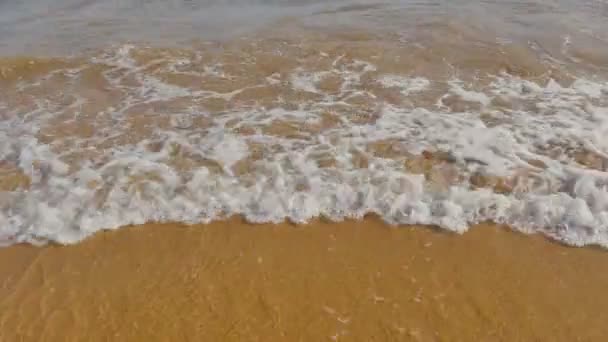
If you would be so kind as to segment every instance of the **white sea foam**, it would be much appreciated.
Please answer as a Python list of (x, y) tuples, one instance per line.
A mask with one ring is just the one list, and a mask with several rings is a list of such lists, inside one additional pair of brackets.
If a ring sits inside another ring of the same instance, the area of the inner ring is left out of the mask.
[[(196, 113), (160, 113), (175, 116), (171, 124), (180, 130), (157, 129), (154, 135), (134, 144), (125, 143), (99, 152), (103, 155), (82, 163), (73, 171), (62, 159), (62, 153), (37, 140), (36, 133), (54, 116), (53, 107), (43, 103), (23, 121), (21, 116), (8, 115), (0, 121), (0, 159), (13, 163), (31, 180), (31, 189), (0, 192), (0, 238), (4, 243), (53, 241), (61, 243), (74, 243), (99, 230), (152, 221), (208, 222), (239, 214), (252, 222), (279, 222), (285, 219), (300, 223), (322, 215), (332, 220), (361, 217), (374, 212), (391, 224), (433, 224), (462, 234), (472, 224), (488, 220), (506, 224), (525, 232), (541, 232), (572, 245), (597, 244), (608, 247), (608, 173), (584, 167), (565, 152), (558, 158), (544, 153), (544, 149), (556, 146), (564, 150), (582, 148), (604, 157), (608, 156), (608, 108), (605, 97), (608, 92), (608, 82), (580, 78), (567, 87), (552, 81), (540, 84), (506, 74), (496, 75), (489, 85), (474, 90), (458, 80), (448, 82), (449, 94), (481, 105), (485, 111), (454, 112), (444, 108), (408, 108), (387, 104), (381, 107), (374, 123), (355, 123), (344, 117), (341, 124), (317, 134), (303, 132), (304, 138), (291, 138), (264, 134), (258, 129), (254, 134), (239, 135), (237, 129), (283, 121), (302, 125), (320, 122), (327, 105), (366, 91), (361, 85), (361, 77), (376, 70), (371, 63), (355, 61), (347, 63), (334, 63), (333, 70), (317, 71), (298, 71), (290, 78), (294, 90), (321, 94), (317, 84), (329, 72), (344, 78), (340, 95), (325, 95), (303, 109), (277, 109), (249, 108), (208, 115), (210, 126), (202, 130), (192, 124)], [(403, 165), (407, 155), (388, 158), (376, 155), (368, 148), (372, 142), (395, 140), (397, 149), (416, 153), (430, 149), (447, 151), (462, 174), (478, 172), (509, 178), (524, 169), (534, 171), (533, 175), (519, 182), (512, 193), (498, 193), (489, 188), (475, 188), (464, 179), (438, 192), (423, 175), (409, 173)], [(131, 46), (93, 61), (135, 74), (140, 83), (121, 108), (108, 109), (118, 124), (112, 127), (117, 131), (126, 130), (127, 109), (137, 104), (187, 97), (202, 98), (224, 96), (212, 91), (196, 91), (165, 83), (161, 79), (145, 73), (129, 55)], [(405, 96), (432, 89), (432, 81), (419, 76), (407, 77), (389, 75), (377, 80), (385, 87), (398, 87)], [(182, 171), (169, 163), (176, 145), (196, 158), (215, 161), (222, 168), (221, 173), (204, 166)], [(254, 143), (277, 148), (255, 161), (250, 172), (244, 175), (235, 175), (232, 167), (253, 154), (249, 147)], [(512, 103), (523, 102), (532, 105), (495, 108), (489, 104), (499, 95)], [(87, 140), (70, 137), (74, 149), (109, 138), (96, 136)], [(355, 168), (353, 150), (363, 154), (370, 160), (367, 168)], [(330, 154), (336, 162), (334, 166), (322, 167), (314, 159), (321, 154)], [(163, 141), (161, 150), (151, 151), (145, 147), (153, 141)], [(119, 79), (106, 73), (109, 82), (119, 87)], [(547, 168), (530, 165), (529, 160), (541, 161)]]
[(423, 91), (429, 88), (430, 85), (430, 81), (422, 77), (415, 77), (411, 78), (395, 75), (385, 75), (377, 80), (385, 87), (389, 88), (393, 87), (395, 88), (399, 88), (402, 94), (407, 95), (414, 93)]

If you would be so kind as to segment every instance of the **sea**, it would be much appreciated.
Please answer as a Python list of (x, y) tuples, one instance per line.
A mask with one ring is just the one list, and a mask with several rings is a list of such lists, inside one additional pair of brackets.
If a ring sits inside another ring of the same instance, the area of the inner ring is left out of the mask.
[(461, 234), (480, 222), (494, 222), (524, 233), (540, 233), (570, 246), (608, 245), (608, 0), (391, 0), (385, 1), (279, 0), (0, 0), (0, 244), (74, 244), (99, 231), (152, 222), (208, 223), (238, 215), (252, 224), (290, 222), (299, 226), (316, 219), (339, 221), (374, 215), (394, 226), (431, 225)]

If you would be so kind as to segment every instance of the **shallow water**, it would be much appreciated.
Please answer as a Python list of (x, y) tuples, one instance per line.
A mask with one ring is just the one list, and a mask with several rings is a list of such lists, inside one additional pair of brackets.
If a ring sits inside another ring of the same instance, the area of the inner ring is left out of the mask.
[(608, 247), (608, 73), (608, 3), (601, 1), (395, 1), (366, 3), (305, 1), (212, 2), (110, 1), (26, 1), (19, 4), (0, 3), (0, 36), (0, 81), (0, 240), (4, 244), (19, 242), (76, 242), (99, 230), (154, 221), (207, 222), (239, 214), (252, 222), (307, 221), (320, 215), (335, 221), (375, 213), (393, 224), (431, 224), (462, 233), (473, 223), (490, 220), (527, 232), (541, 232), (572, 245), (600, 244)]

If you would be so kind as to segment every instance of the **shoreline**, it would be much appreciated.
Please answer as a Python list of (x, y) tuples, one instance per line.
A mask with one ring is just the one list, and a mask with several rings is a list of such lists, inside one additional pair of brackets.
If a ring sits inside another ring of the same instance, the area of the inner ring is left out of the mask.
[(337, 340), (461, 341), (472, 340), (601, 340), (608, 336), (605, 310), (608, 300), (603, 294), (608, 282), (608, 275), (600, 271), (608, 265), (608, 252), (596, 247), (568, 247), (538, 235), (524, 235), (494, 224), (479, 225), (462, 235), (425, 227), (391, 227), (374, 217), (338, 223), (315, 222), (305, 225), (250, 225), (239, 218), (203, 225), (151, 224), (98, 233), (78, 244), (66, 246), (51, 245), (40, 247), (17, 245), (0, 249), (0, 339), (32, 341), (111, 340)]
[(0, 4), (0, 104), (0, 341), (608, 341), (608, 139), (608, 4), (603, 1), (395, 1), (365, 4), (360, 1), (171, 1), (56, 1), (40, 5)]

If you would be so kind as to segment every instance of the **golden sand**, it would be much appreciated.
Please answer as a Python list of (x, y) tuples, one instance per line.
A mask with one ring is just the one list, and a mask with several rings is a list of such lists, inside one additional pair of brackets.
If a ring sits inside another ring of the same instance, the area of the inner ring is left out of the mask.
[(0, 249), (0, 341), (602, 341), (608, 339), (608, 297), (604, 294), (608, 285), (608, 252), (594, 248), (569, 248), (536, 236), (525, 236), (494, 225), (482, 225), (461, 236), (423, 227), (390, 228), (376, 219), (369, 218), (363, 221), (338, 223), (318, 222), (303, 226), (271, 225), (252, 226), (236, 219), (204, 226), (148, 225), (101, 233), (77, 245), (36, 247), (21, 245)]

